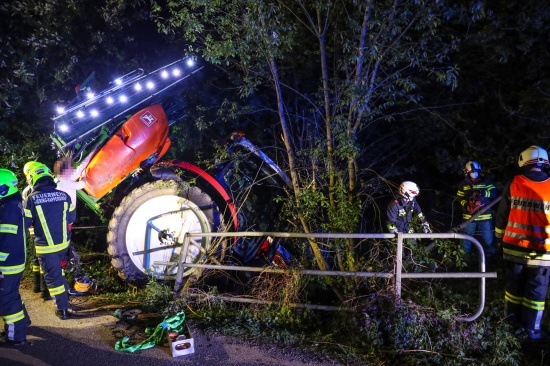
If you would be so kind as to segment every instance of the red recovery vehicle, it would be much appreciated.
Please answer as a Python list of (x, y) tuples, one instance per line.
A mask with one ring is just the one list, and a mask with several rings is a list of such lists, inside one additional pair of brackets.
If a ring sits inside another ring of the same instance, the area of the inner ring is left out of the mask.
[[(70, 156), (87, 180), (84, 189), (77, 192), (78, 197), (109, 223), (107, 242), (112, 264), (121, 278), (133, 285), (142, 286), (152, 277), (159, 279), (175, 279), (184, 234), (223, 231), (275, 231), (279, 228), (277, 218), (280, 206), (276, 202), (276, 196), (284, 196), (289, 181), (287, 176), (268, 156), (239, 133), (233, 134), (229, 148), (231, 159), (218, 165), (214, 171), (206, 171), (184, 160), (160, 161), (171, 146), (169, 131), (170, 123), (163, 104), (174, 90), (184, 87), (185, 80), (201, 69), (191, 58), (184, 58), (148, 74), (139, 69), (117, 79), (105, 90), (95, 91), (84, 82), (77, 91), (78, 97), (54, 117), (55, 126), (51, 138), (60, 156)], [(215, 258), (216, 262), (247, 263), (271, 263), (274, 259), (281, 263), (288, 262), (288, 254), (278, 239), (259, 237), (226, 241), (203, 237), (192, 240), (185, 262), (196, 263)], [(195, 270), (189, 269), (183, 276), (187, 276)]]

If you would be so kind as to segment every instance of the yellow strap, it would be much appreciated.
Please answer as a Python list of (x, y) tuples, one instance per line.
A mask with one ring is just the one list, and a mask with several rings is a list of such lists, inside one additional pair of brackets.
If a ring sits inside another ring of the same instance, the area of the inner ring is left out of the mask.
[(19, 264), (21, 265), (11, 266), (0, 266), (0, 272), (5, 275), (12, 275), (17, 274), (23, 272), (25, 268), (25, 264)]
[(6, 233), (13, 234), (17, 234), (18, 227), (17, 225), (9, 224), (0, 224), (0, 233)]
[(515, 296), (506, 291), (505, 294), (505, 300), (514, 304), (521, 304), (523, 299), (522, 297)]
[(67, 242), (50, 246), (45, 246), (37, 245), (35, 246), (36, 254), (48, 254), (58, 252), (65, 249), (69, 247), (69, 243), (67, 240)]
[(61, 285), (61, 286), (53, 288), (50, 288), (48, 289), (51, 296), (55, 296), (61, 294), (65, 292), (65, 288), (64, 285)]
[(45, 236), (49, 247), (54, 245), (53, 240), (51, 236), (51, 233), (47, 224), (47, 222), (43, 211), (41, 206), (40, 205), (36, 206), (36, 210)]
[(545, 302), (543, 301), (534, 301), (524, 298), (523, 299), (522, 305), (525, 307), (539, 311), (543, 311), (545, 306)]
[(22, 310), (18, 312), (17, 313), (4, 316), (2, 316), (3, 320), (4, 320), (5, 324), (12, 324), (23, 319), (24, 319), (25, 316), (23, 310)]

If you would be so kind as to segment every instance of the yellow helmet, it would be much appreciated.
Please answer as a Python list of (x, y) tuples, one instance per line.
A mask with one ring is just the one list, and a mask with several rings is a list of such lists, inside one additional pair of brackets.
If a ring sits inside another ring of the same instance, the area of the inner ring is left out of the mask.
[[(37, 180), (45, 176), (49, 176), (49, 177), (53, 178), (54, 176), (50, 169), (45, 165), (41, 163), (35, 162), (29, 162), (33, 164), (28, 163), (24, 166), (24, 172), (26, 167), (27, 169), (26, 178), (29, 185), (33, 186), (36, 184)], [(29, 164), (28, 168), (27, 164)]]
[(0, 197), (6, 197), (18, 192), (18, 188), (16, 187), (18, 182), (17, 178), (13, 172), (7, 169), (0, 169)]
[(23, 172), (25, 176), (26, 177), (29, 173), (31, 169), (32, 168), (41, 164), (42, 163), (40, 163), (36, 161), (29, 161), (24, 165)]

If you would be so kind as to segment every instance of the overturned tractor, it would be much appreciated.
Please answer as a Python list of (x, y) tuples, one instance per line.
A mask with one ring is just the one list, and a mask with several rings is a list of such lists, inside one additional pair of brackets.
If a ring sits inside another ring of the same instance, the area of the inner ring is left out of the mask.
[[(239, 133), (233, 134), (228, 149), (232, 157), (209, 172), (184, 160), (161, 161), (171, 145), (169, 134), (170, 123), (162, 104), (173, 91), (184, 86), (184, 81), (200, 70), (191, 59), (183, 59), (149, 73), (139, 69), (115, 80), (107, 89), (96, 92), (84, 82), (78, 92), (78, 96), (54, 118), (55, 129), (51, 137), (60, 155), (73, 157), (86, 181), (84, 189), (77, 192), (79, 198), (109, 223), (107, 242), (112, 264), (121, 278), (133, 285), (142, 286), (152, 276), (159, 279), (174, 279), (181, 254), (184, 233), (205, 233), (221, 231), (271, 231), (278, 228), (276, 219), (280, 207), (274, 198), (284, 196), (289, 178), (268, 156)], [(258, 259), (259, 254), (267, 264), (275, 257), (288, 258), (279, 240), (263, 237), (242, 238), (231, 240), (213, 240), (207, 236), (192, 240), (184, 262), (197, 263), (213, 259), (217, 262), (248, 263)], [(116, 202), (116, 209), (109, 211), (105, 209), (105, 202)], [(189, 269), (183, 275), (188, 276), (198, 269)], [(117, 188), (122, 186), (124, 197), (117, 193)]]

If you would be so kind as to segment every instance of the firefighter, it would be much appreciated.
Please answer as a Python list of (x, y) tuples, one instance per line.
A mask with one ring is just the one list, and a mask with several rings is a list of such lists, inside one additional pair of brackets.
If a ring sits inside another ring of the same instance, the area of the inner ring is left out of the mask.
[[(45, 300), (51, 300), (53, 299), (50, 295), (46, 284), (44, 279), (44, 275), (39, 263), (38, 258), (35, 253), (32, 265), (32, 270), (33, 292), (37, 293), (41, 293), (41, 298)], [(41, 163), (34, 161), (30, 161), (25, 164), (23, 171), (26, 178), (32, 168), (41, 165)], [(32, 191), (32, 185), (28, 184), (21, 194), (24, 202)], [(32, 226), (29, 230), (30, 237), (34, 237), (33, 229)]]
[(518, 164), (522, 172), (515, 176), (512, 181), (505, 186), (499, 206), (495, 216), (495, 236), (502, 240), (503, 257), (507, 265), (507, 281), (505, 289), (506, 319), (515, 327), (525, 328), (530, 339), (537, 340), (546, 337), (541, 328), (541, 324), (549, 282), (550, 272), (550, 209), (547, 204), (550, 200), (550, 181), (548, 173), (543, 170), (550, 165), (547, 151), (538, 146), (531, 146), (519, 154)]
[(419, 188), (414, 182), (406, 181), (399, 186), (399, 195), (388, 205), (387, 212), (387, 228), (390, 233), (395, 233), (399, 232), (404, 233), (414, 233), (414, 229), (411, 225), (415, 217), (418, 220), (422, 227), (424, 233), (431, 233), (432, 231), (430, 225), (426, 220), (416, 199), (419, 193)]
[(34, 234), (35, 251), (44, 274), (44, 278), (50, 295), (55, 299), (57, 309), (56, 314), (60, 319), (64, 320), (69, 318), (68, 284), (64, 276), (60, 262), (66, 256), (70, 241), (69, 226), (74, 222), (76, 214), (70, 197), (66, 192), (58, 190), (51, 171), (44, 164), (31, 167), (27, 175), (27, 181), (34, 188), (25, 201), (23, 206), (29, 211), (25, 213), (31, 217)]
[[(469, 220), (475, 213), (488, 204), (497, 197), (497, 191), (492, 181), (481, 174), (482, 170), (480, 164), (476, 161), (468, 161), (465, 165), (463, 172), (465, 177), (458, 188), (457, 196), (462, 209), (462, 217), (464, 221)], [(497, 250), (494, 244), (494, 233), (492, 212), (489, 210), (476, 217), (473, 221), (466, 225), (465, 230), (466, 235), (474, 236), (478, 233), (486, 254), (489, 258), (497, 254)], [(467, 240), (463, 240), (462, 245), (464, 250), (467, 254), (471, 253), (471, 241)]]
[(14, 173), (7, 169), (0, 169), (0, 315), (4, 322), (4, 335), (0, 342), (0, 346), (22, 346), (26, 344), (26, 328), (30, 323), (30, 319), (26, 310), (19, 292), (20, 283), (23, 275), (26, 261), (26, 237), (25, 216), (22, 203), (22, 198), (17, 187), (17, 179)]

